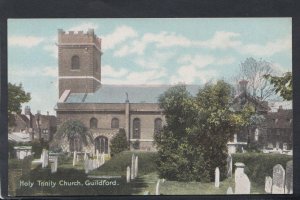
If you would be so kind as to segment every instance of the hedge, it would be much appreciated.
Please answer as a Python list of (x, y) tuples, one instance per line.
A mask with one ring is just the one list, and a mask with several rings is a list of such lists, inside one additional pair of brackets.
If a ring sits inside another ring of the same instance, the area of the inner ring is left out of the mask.
[(234, 163), (239, 162), (241, 162), (245, 164), (245, 172), (248, 176), (251, 182), (252, 181), (253, 181), (258, 184), (264, 184), (266, 175), (267, 176), (272, 176), (273, 171), (273, 167), (277, 164), (281, 164), (285, 169), (286, 167), (286, 163), (294, 158), (291, 157), (293, 156), (281, 154), (273, 154), (253, 153), (239, 153), (231, 155), (233, 156), (233, 170), (235, 170), (234, 167)]

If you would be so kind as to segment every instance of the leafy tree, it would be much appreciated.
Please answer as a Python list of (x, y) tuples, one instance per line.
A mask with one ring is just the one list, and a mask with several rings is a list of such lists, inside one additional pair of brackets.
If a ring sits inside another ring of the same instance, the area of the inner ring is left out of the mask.
[(111, 148), (111, 152), (112, 156), (121, 152), (125, 150), (128, 150), (129, 145), (127, 139), (126, 134), (124, 129), (120, 129), (118, 133), (112, 138), (110, 148)]
[(22, 84), (16, 85), (17, 84), (8, 83), (8, 125), (10, 126), (14, 126), (15, 124), (15, 119), (13, 114), (16, 113), (21, 113), (21, 104), (30, 101), (31, 99), (30, 93), (25, 92), (23, 88)]
[(70, 141), (75, 138), (80, 138), (84, 145), (88, 145), (89, 141), (93, 143), (93, 139), (91, 134), (89, 133), (87, 128), (81, 121), (77, 120), (69, 120), (60, 125), (55, 135), (55, 137), (51, 145), (51, 149), (54, 148), (54, 149), (59, 148), (60, 145), (63, 140), (63, 138), (67, 138), (68, 141)]
[(213, 180), (215, 167), (219, 167), (221, 172), (221, 178), (225, 178), (227, 151), (227, 143), (233, 136), (239, 130), (248, 123), (250, 114), (243, 110), (239, 113), (234, 113), (230, 108), (233, 97), (232, 92), (232, 87), (224, 81), (219, 81), (215, 84), (206, 84), (204, 88), (200, 89), (196, 97), (192, 97), (183, 85), (175, 86), (164, 93), (159, 99), (160, 105), (163, 109), (166, 117), (167, 124), (161, 133), (155, 136), (155, 141), (158, 151), (158, 159), (157, 163), (160, 176), (171, 180), (188, 181), (196, 180), (197, 181), (206, 181)]
[(283, 99), (288, 101), (291, 100), (292, 100), (292, 79), (292, 74), (291, 72), (287, 72), (283, 74), (284, 75), (280, 77), (278, 76), (272, 76), (269, 74), (268, 74), (264, 76), (266, 80), (270, 81), (270, 82), (275, 88), (275, 92), (280, 95)]

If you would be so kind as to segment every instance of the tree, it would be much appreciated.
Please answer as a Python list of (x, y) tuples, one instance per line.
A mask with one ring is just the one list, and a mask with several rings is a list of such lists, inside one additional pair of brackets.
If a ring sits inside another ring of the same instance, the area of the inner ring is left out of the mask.
[(267, 74), (263, 77), (272, 84), (275, 88), (275, 92), (280, 95), (283, 99), (288, 101), (291, 100), (292, 100), (293, 96), (292, 89), (293, 91), (292, 84), (292, 74), (291, 72), (287, 72), (282, 75), (284, 76), (272, 76), (269, 74)]
[(30, 93), (25, 92), (22, 86), (22, 84), (17, 85), (15, 84), (8, 83), (8, 125), (10, 126), (14, 126), (15, 124), (15, 120), (14, 113), (21, 113), (21, 104), (30, 101), (31, 99)]
[(161, 108), (163, 108), (167, 123), (164, 127), (161, 133), (155, 136), (155, 141), (158, 151), (158, 170), (160, 176), (171, 180), (188, 181), (196, 180), (197, 181), (206, 181), (213, 180), (215, 167), (219, 167), (221, 172), (221, 178), (225, 178), (227, 151), (227, 142), (233, 138), (234, 133), (238, 132), (242, 127), (246, 125), (250, 115), (243, 110), (239, 113), (234, 113), (230, 108), (233, 97), (232, 91), (232, 87), (224, 81), (219, 81), (215, 84), (206, 84), (204, 88), (200, 89), (196, 97), (192, 97), (187, 91), (185, 86), (181, 85), (171, 88), (162, 95), (159, 100)]
[(242, 80), (247, 80), (248, 82), (248, 91), (251, 95), (255, 97), (259, 97), (261, 100), (265, 100), (272, 96), (274, 93), (274, 88), (264, 77), (264, 75), (268, 74), (272, 74), (275, 72), (274, 71), (271, 66), (272, 66), (271, 63), (261, 59), (259, 60), (255, 60), (255, 59), (251, 57), (240, 63), (240, 71), (236, 78), (235, 76), (236, 81)]
[(59, 148), (59, 147), (63, 141), (63, 138), (66, 138), (69, 142), (77, 138), (79, 138), (82, 142), (84, 145), (88, 145), (89, 142), (93, 142), (93, 138), (91, 134), (89, 133), (87, 128), (81, 121), (77, 120), (71, 120), (64, 122), (58, 129), (55, 135), (55, 138), (51, 144), (52, 148)]
[(111, 152), (112, 156), (121, 152), (125, 150), (128, 150), (129, 145), (127, 139), (126, 134), (124, 129), (120, 129), (118, 133), (112, 138), (110, 148), (111, 148)]

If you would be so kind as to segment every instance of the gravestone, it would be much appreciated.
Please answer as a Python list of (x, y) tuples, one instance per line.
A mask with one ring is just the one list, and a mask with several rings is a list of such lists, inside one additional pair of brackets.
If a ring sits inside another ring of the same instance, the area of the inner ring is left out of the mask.
[(48, 166), (48, 151), (45, 149), (43, 149), (41, 158), (42, 160), (42, 168), (44, 168)]
[(89, 159), (85, 159), (87, 160), (84, 160), (84, 165), (85, 173), (88, 173), (89, 171), (89, 167), (88, 169), (89, 165)]
[(218, 166), (215, 170), (215, 187), (219, 187), (220, 181), (220, 172)]
[(227, 177), (232, 177), (232, 157), (230, 153), (227, 158)]
[(130, 181), (130, 168), (131, 167), (127, 166), (126, 177), (126, 182), (129, 183)]
[(50, 167), (51, 165), (51, 173), (55, 173), (56, 172), (55, 169), (55, 163), (53, 163), (55, 162), (51, 163)]
[(135, 175), (134, 174), (135, 178), (137, 177), (138, 173), (138, 156), (136, 156), (135, 159), (135, 171), (134, 169)]
[(134, 170), (135, 166), (135, 156), (136, 155), (132, 154), (131, 168), (131, 179), (132, 179), (136, 178), (134, 177), (135, 173), (135, 168)]
[(233, 194), (232, 186), (231, 188), (230, 186), (227, 190), (226, 194)]
[(74, 151), (73, 156), (73, 166), (77, 165), (76, 164), (76, 157), (77, 153), (78, 152)]
[(265, 179), (265, 192), (267, 193), (271, 193), (272, 191), (271, 192), (272, 186), (272, 178), (269, 176), (268, 175)]
[(292, 161), (288, 161), (286, 165), (286, 173), (285, 188), (285, 193), (288, 194), (293, 194), (293, 161), (291, 160)]
[(245, 166), (244, 163), (237, 162), (239, 163), (235, 163), (236, 168), (235, 171), (235, 182), (237, 182), (237, 178), (243, 174), (244, 174), (244, 170)]
[(88, 159), (87, 158), (87, 154), (85, 150), (84, 156), (84, 160)]
[(250, 194), (251, 185), (250, 181), (248, 177), (245, 173), (240, 174), (237, 178), (236, 176), (235, 189), (235, 194)]
[(273, 171), (272, 188), (272, 194), (284, 194), (285, 175), (285, 171), (282, 165), (278, 164), (273, 167)]
[(155, 195), (160, 195), (160, 189), (159, 191), (160, 183), (160, 179), (159, 179), (156, 185)]
[(48, 150), (45, 150), (44, 160), (44, 164), (46, 168), (47, 167), (49, 162), (49, 157)]

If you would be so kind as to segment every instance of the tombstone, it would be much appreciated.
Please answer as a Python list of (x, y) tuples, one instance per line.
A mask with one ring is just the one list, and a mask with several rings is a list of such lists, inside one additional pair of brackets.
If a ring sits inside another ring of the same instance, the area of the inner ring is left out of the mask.
[(50, 167), (51, 165), (51, 173), (55, 173), (56, 172), (55, 169), (55, 163), (53, 163), (55, 162), (51, 163)]
[(230, 153), (227, 158), (227, 177), (232, 177), (232, 157)]
[(292, 161), (288, 161), (286, 165), (286, 170), (285, 189), (285, 193), (288, 194), (293, 194), (293, 161), (291, 160)]
[(43, 149), (41, 158), (42, 160), (42, 168), (44, 168), (48, 166), (48, 151), (45, 149)]
[(77, 165), (76, 164), (76, 157), (77, 153), (78, 152), (74, 151), (73, 156), (73, 166)]
[(135, 167), (135, 156), (136, 155), (132, 154), (131, 168), (131, 179), (132, 179), (136, 178), (134, 177), (135, 173), (134, 169)]
[(235, 189), (235, 194), (250, 194), (251, 185), (250, 181), (248, 177), (245, 173), (240, 174), (237, 178), (236, 176)]
[(126, 182), (129, 183), (130, 181), (130, 168), (131, 167), (127, 166), (126, 177)]
[(45, 167), (47, 167), (49, 162), (49, 157), (48, 150), (45, 150), (44, 163), (45, 161)]
[(237, 134), (234, 134), (234, 143), (237, 143)]
[(134, 169), (135, 175), (134, 174), (135, 178), (137, 177), (138, 173), (138, 156), (136, 156), (135, 159), (135, 171)]
[(279, 164), (278, 164), (273, 167), (273, 171), (272, 188), (272, 194), (284, 194), (285, 175), (285, 171), (283, 167)]
[(227, 190), (226, 194), (233, 194), (232, 186), (231, 188), (230, 186)]
[(159, 189), (160, 183), (160, 179), (159, 179), (156, 185), (156, 188), (155, 195), (160, 195), (160, 190)]
[(88, 162), (89, 164), (89, 159), (85, 159), (87, 160), (84, 160), (84, 165), (85, 173), (88, 173), (89, 171), (89, 167), (88, 169), (89, 165)]
[(265, 192), (267, 193), (271, 193), (272, 185), (272, 178), (269, 176), (268, 175), (265, 179)]
[(244, 174), (244, 167), (245, 167), (244, 163), (237, 162), (239, 163), (235, 163), (236, 168), (235, 171), (235, 182), (237, 182), (237, 178), (243, 174)]
[(87, 158), (87, 154), (85, 150), (84, 156), (84, 160), (88, 159)]
[(219, 188), (220, 180), (220, 172), (218, 166), (215, 170), (215, 187)]
[(150, 192), (148, 191), (146, 191), (142, 194), (145, 195), (150, 195)]

